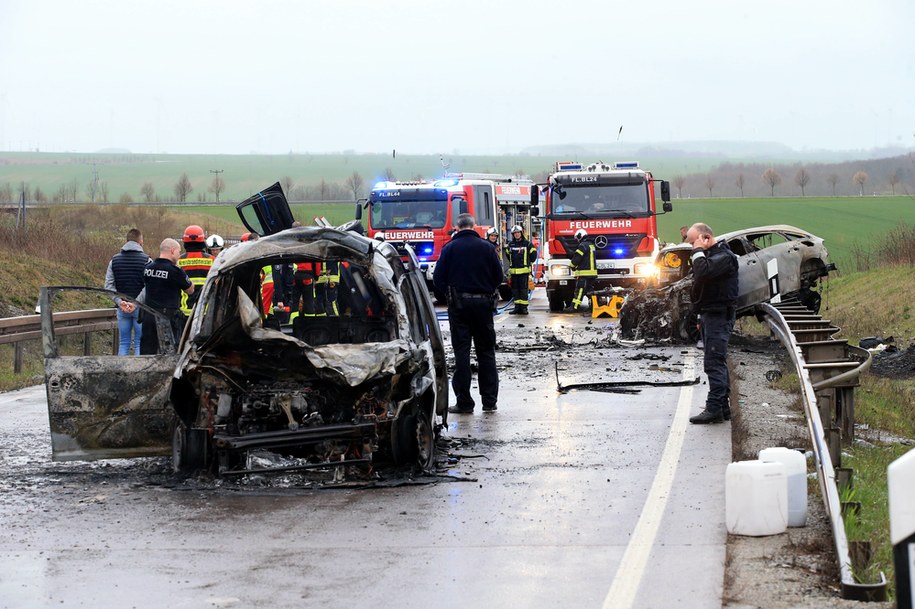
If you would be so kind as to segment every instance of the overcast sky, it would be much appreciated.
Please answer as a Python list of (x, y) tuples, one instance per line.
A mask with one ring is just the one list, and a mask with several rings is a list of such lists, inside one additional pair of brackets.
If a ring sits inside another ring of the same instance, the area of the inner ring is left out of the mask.
[(498, 1), (258, 0), (0, 0), (0, 150), (81, 151), (120, 148), (139, 153), (268, 153), (341, 151), (423, 153), (505, 153), (540, 144), (615, 142), (621, 124), (623, 142), (718, 140), (781, 142), (796, 149), (858, 149), (915, 145), (915, 4), (912, 0), (769, 0)]

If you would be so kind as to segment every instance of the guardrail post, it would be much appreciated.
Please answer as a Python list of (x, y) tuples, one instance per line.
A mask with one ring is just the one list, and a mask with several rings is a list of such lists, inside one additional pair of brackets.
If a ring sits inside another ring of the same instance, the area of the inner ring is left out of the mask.
[(840, 412), (839, 424), (842, 431), (843, 443), (846, 445), (853, 445), (855, 435), (854, 428), (854, 387), (844, 387), (836, 389), (837, 397), (837, 403), (839, 404)]
[(91, 336), (88, 332), (83, 334), (83, 355), (87, 356), (91, 354)]
[(23, 356), (22, 343), (20, 342), (14, 342), (14, 373), (17, 374), (21, 373), (22, 369), (22, 354)]
[(890, 535), (893, 546), (896, 588), (897, 609), (915, 609), (915, 449), (909, 451), (888, 466), (888, 482), (890, 525)]
[(119, 327), (115, 326), (112, 332), (112, 355), (118, 355), (119, 351)]

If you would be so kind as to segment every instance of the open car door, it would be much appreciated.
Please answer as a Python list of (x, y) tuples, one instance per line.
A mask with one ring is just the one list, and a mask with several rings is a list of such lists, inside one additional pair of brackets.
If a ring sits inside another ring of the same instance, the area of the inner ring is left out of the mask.
[(144, 315), (156, 315), (162, 355), (120, 356), (112, 355), (61, 356), (54, 326), (52, 306), (55, 295), (66, 290), (94, 291), (112, 295), (116, 293), (97, 288), (71, 287), (42, 287), (39, 298), (45, 359), (45, 375), (52, 446), (52, 458), (56, 461), (101, 459), (171, 454), (174, 412), (167, 398), (177, 358), (168, 320), (151, 309), (143, 307)]
[(252, 232), (262, 237), (273, 234), (292, 227), (293, 217), (286, 198), (278, 182), (235, 205), (242, 223)]

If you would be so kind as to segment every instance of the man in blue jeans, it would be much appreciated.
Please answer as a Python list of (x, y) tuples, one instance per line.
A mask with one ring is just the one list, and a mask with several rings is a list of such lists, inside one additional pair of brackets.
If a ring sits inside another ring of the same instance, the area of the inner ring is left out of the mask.
[[(144, 286), (144, 266), (152, 260), (143, 250), (143, 236), (139, 229), (133, 228), (128, 231), (125, 244), (111, 260), (106, 271), (105, 288), (136, 298)], [(128, 355), (132, 341), (134, 346), (134, 355), (139, 355), (142, 331), (142, 327), (138, 320), (139, 311), (133, 304), (116, 295), (113, 299), (118, 308), (117, 313), (119, 336), (119, 348), (118, 355)]]
[(687, 232), (686, 240), (694, 249), (691, 257), (694, 282), (692, 290), (692, 301), (699, 314), (704, 355), (704, 370), (707, 374), (709, 388), (705, 409), (700, 413), (690, 418), (690, 422), (696, 424), (719, 423), (730, 419), (730, 381), (727, 363), (727, 345), (735, 322), (738, 291), (738, 259), (725, 242), (717, 241), (708, 225), (696, 222)]

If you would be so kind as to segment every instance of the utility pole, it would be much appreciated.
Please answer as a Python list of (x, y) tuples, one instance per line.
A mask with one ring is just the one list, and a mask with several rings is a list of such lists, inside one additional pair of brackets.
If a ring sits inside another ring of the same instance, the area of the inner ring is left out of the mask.
[[(209, 172), (215, 174), (214, 182), (218, 182), (219, 174), (224, 172), (224, 170), (216, 169), (218, 170), (209, 170)], [(218, 183), (214, 183), (214, 190), (216, 197), (216, 203), (220, 202), (219, 201), (219, 192)]]

